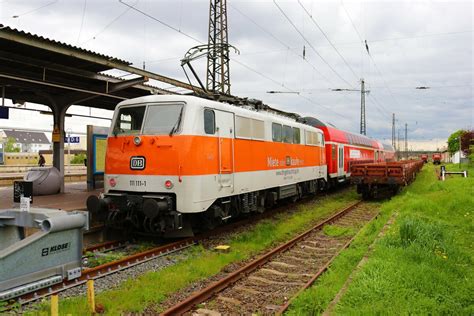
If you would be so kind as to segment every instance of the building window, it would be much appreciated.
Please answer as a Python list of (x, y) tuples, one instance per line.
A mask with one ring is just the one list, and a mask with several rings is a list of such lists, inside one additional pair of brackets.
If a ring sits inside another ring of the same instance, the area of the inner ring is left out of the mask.
[(272, 140), (276, 142), (281, 142), (282, 140), (282, 125), (277, 123), (272, 123)]
[(213, 110), (209, 109), (205, 109), (204, 112), (204, 129), (206, 134), (215, 134), (215, 114)]

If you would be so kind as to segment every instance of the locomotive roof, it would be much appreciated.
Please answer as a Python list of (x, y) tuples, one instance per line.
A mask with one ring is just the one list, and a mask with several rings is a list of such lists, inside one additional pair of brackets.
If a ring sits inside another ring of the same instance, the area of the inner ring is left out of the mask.
[(222, 102), (215, 101), (194, 96), (184, 95), (151, 95), (142, 97), (121, 101), (116, 107), (116, 111), (119, 107), (126, 106), (146, 103), (161, 102), (177, 102), (196, 103), (202, 106), (212, 106), (213, 108), (232, 112), (239, 115), (249, 115), (254, 118), (262, 119), (270, 117), (276, 122), (283, 124), (292, 124), (293, 126), (308, 127), (318, 130), (323, 133), (323, 131), (316, 127), (309, 124), (306, 124), (288, 116), (280, 115), (274, 112), (266, 110), (249, 109), (247, 106), (237, 106)]

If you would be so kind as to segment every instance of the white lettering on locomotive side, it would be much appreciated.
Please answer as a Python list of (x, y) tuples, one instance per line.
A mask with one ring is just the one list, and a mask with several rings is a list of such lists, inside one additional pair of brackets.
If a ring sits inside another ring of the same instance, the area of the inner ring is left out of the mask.
[(267, 166), (270, 167), (278, 167), (279, 165), (279, 160), (275, 158), (269, 157), (267, 157)]
[(304, 161), (303, 159), (295, 158), (288, 156), (281, 160), (271, 157), (267, 157), (267, 167), (274, 168), (274, 167), (287, 166), (302, 166), (304, 165)]

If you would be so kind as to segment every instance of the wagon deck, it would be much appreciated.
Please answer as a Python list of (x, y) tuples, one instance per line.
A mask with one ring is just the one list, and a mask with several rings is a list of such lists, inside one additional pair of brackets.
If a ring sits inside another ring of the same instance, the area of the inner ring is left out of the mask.
[(395, 194), (401, 186), (405, 186), (415, 179), (417, 172), (423, 167), (423, 160), (405, 160), (407, 161), (389, 162), (368, 163), (353, 165), (351, 168), (351, 173), (352, 183), (357, 184), (357, 192), (363, 195), (363, 198), (376, 197), (380, 189), (389, 189)]

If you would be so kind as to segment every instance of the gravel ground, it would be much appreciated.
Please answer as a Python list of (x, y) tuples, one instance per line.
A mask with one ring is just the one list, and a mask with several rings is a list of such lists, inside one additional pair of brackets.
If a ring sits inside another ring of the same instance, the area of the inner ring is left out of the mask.
[[(156, 258), (121, 271), (103, 277), (96, 280), (94, 284), (95, 292), (96, 294), (104, 291), (116, 288), (122, 284), (125, 281), (129, 279), (134, 279), (149, 271), (158, 271), (162, 269), (175, 264), (187, 258), (187, 253), (185, 249), (175, 253)], [(74, 287), (59, 293), (59, 297), (63, 299), (65, 298), (77, 296), (86, 295), (86, 284)], [(31, 302), (33, 303), (25, 304), (22, 308), (23, 311), (34, 311), (37, 307), (37, 302)]]

